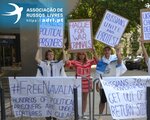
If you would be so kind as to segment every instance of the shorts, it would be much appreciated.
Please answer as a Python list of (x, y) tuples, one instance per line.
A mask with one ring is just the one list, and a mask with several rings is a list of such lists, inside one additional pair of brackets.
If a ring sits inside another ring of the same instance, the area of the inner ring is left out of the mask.
[(100, 89), (100, 95), (101, 103), (106, 103), (107, 101), (105, 94), (104, 89)]

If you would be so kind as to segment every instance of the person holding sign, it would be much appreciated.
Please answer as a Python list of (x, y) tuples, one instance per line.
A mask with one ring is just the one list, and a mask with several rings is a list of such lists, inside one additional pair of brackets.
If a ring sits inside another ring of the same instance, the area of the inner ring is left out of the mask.
[(150, 75), (150, 59), (146, 50), (145, 46), (144, 45), (144, 41), (142, 36), (141, 39), (141, 44), (144, 56), (145, 60), (146, 64), (147, 62), (148, 70), (148, 75)]
[[(59, 60), (61, 61), (55, 60), (55, 56), (53, 51), (51, 50), (47, 50), (45, 53), (45, 60), (42, 61), (41, 56), (41, 48), (39, 48), (36, 55), (35, 60), (37, 61), (38, 65), (37, 77), (38, 76), (53, 76), (51, 77), (56, 76), (66, 76), (64, 69), (64, 60)], [(63, 53), (65, 52), (63, 49)]]
[[(123, 63), (122, 60), (121, 54), (119, 49), (117, 47), (116, 50), (116, 55), (111, 55), (112, 50), (110, 46), (105, 46), (104, 49), (104, 56), (98, 61), (96, 69), (96, 75), (99, 79), (100, 76), (105, 77), (115, 76), (119, 76), (126, 72), (127, 69)], [(103, 89), (101, 88), (100, 90), (100, 82), (98, 82), (96, 86), (97, 91), (100, 92), (100, 96), (101, 100), (99, 106), (99, 113), (102, 114), (105, 107), (105, 103), (107, 102), (105, 94)]]
[(89, 90), (89, 85), (88, 83), (90, 79), (90, 88), (92, 85), (92, 81), (90, 77), (91, 71), (91, 67), (92, 65), (97, 63), (97, 58), (95, 53), (94, 51), (95, 56), (94, 59), (90, 60), (88, 60), (87, 55), (85, 52), (80, 52), (78, 53), (77, 54), (77, 59), (75, 60), (67, 60), (66, 62), (67, 66), (71, 67), (75, 67), (76, 71), (76, 76), (78, 76), (82, 78), (82, 105), (83, 103), (82, 108), (83, 115), (86, 110), (87, 100), (87, 98)]
[[(54, 77), (52, 76), (66, 76), (64, 68), (64, 60), (59, 60), (61, 61), (55, 60), (55, 56), (53, 51), (51, 50), (47, 50), (45, 53), (45, 60), (43, 61), (42, 62), (41, 51), (42, 53), (41, 48), (39, 48), (36, 54), (35, 60), (37, 61), (38, 65), (37, 75), (35, 76), (42, 76), (47, 77), (45, 76), (49, 77), (48, 76)], [(52, 117), (46, 117), (46, 120), (50, 120), (54, 119), (52, 120), (57, 120), (56, 118)], [(63, 48), (63, 52), (64, 54), (64, 50)]]

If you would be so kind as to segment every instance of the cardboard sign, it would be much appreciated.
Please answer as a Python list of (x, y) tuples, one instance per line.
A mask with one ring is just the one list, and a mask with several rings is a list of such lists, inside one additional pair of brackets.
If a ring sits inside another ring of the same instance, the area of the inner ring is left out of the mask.
[(92, 36), (92, 24), (90, 19), (86, 19), (84, 20), (81, 19), (77, 20), (69, 20), (69, 32), (70, 46), (70, 50), (73, 51), (77, 51), (88, 50), (93, 48), (92, 45), (93, 47)]
[(64, 32), (63, 19), (62, 17), (62, 21), (56, 22), (41, 22), (44, 20), (46, 20), (46, 18), (42, 18), (40, 23), (39, 26), (39, 45), (40, 47), (44, 47), (59, 48), (63, 48), (63, 44)]
[(109, 104), (110, 109), (113, 119), (129, 119), (140, 118), (144, 118), (147, 116), (146, 113), (147, 110), (146, 105), (146, 87), (149, 86), (150, 86), (150, 77), (148, 76), (132, 76), (130, 77), (104, 77), (101, 81), (103, 87), (106, 95), (107, 100)]
[(46, 117), (50, 116), (55, 117), (59, 119), (66, 119), (70, 120), (74, 115), (74, 105), (73, 88), (77, 86), (78, 94), (78, 101), (79, 115), (83, 114), (82, 113), (82, 101), (81, 92), (82, 94), (81, 87), (81, 78), (67, 77), (18, 77), (15, 79), (11, 77), (10, 79), (9, 77), (9, 82), (11, 97), (11, 101), (13, 106), (13, 110), (15, 117), (27, 116), (30, 117)]
[(142, 9), (140, 10), (141, 16), (141, 24), (142, 28), (141, 26), (142, 30), (141, 28), (143, 36), (143, 40), (145, 40), (145, 42), (150, 42), (150, 10), (148, 9)]
[(119, 44), (120, 38), (121, 38), (128, 23), (128, 20), (125, 18), (124, 18), (121, 16), (107, 10), (106, 11), (100, 26), (96, 34), (95, 39), (104, 43), (108, 45), (113, 47)]

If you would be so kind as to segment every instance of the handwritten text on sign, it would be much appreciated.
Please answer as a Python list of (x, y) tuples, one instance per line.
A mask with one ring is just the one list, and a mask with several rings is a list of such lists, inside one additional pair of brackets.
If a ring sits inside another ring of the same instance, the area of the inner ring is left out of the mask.
[(150, 11), (146, 11), (148, 12), (142, 12), (142, 25), (143, 27), (142, 26), (143, 34), (143, 39), (146, 40), (150, 40)]
[(40, 22), (39, 29), (39, 46), (42, 47), (47, 47), (58, 48), (62, 48), (63, 46), (63, 35), (64, 37), (63, 32), (64, 34), (63, 29), (63, 17), (62, 20), (58, 22)]
[(46, 77), (42, 78), (34, 77), (19, 77), (15, 79), (13, 78), (9, 78), (10, 89), (11, 95), (11, 99), (13, 106), (13, 110), (16, 117), (23, 116), (37, 117), (41, 117), (52, 116), (61, 119), (70, 119), (73, 117), (74, 111), (73, 89), (75, 85), (78, 89), (78, 96), (79, 110), (80, 114), (82, 112), (81, 109), (81, 79), (76, 79), (72, 77), (56, 78), (50, 78)]
[(145, 76), (141, 77), (142, 76), (138, 77), (137, 76), (135, 77), (104, 77), (101, 81), (103, 87), (108, 101), (113, 119), (126, 119), (137, 118), (141, 118), (146, 117), (146, 87), (149, 86), (150, 86), (150, 77)]
[(113, 47), (118, 44), (123, 33), (127, 25), (128, 21), (128, 20), (109, 11), (106, 11), (106, 12), (104, 16), (103, 20), (96, 35), (95, 39), (100, 41), (104, 43)]
[(89, 20), (83, 20), (79, 21), (70, 21), (69, 24), (70, 42), (71, 46), (71, 50), (91, 49), (92, 47), (92, 43), (91, 28), (91, 21)]

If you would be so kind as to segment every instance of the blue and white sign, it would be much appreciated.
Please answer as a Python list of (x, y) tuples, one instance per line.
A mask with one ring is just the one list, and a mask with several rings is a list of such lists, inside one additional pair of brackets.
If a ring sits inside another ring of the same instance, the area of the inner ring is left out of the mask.
[(36, 29), (38, 24), (42, 23), (40, 22), (41, 18), (45, 18), (47, 19), (41, 21), (44, 23), (53, 22), (61, 22), (68, 13), (68, 0), (57, 1), (49, 0), (41, 0), (35, 1), (25, 0), (27, 1), (20, 0), (16, 0), (12, 1), (8, 0), (1, 0), (0, 3), (0, 9), (1, 7), (0, 14), (0, 23), (1, 29), (14, 28), (21, 28), (32, 29)]
[(11, 77), (9, 78), (9, 82), (11, 97), (11, 101), (13, 106), (13, 110), (15, 117), (27, 116), (30, 117), (46, 117), (51, 116), (60, 119), (70, 120), (74, 115), (74, 101), (73, 88), (77, 86), (78, 92), (78, 101), (79, 115), (81, 115), (82, 111), (82, 101), (81, 92), (82, 94), (81, 87), (81, 78), (69, 77), (18, 77), (15, 79)]
[[(55, 17), (55, 19), (53, 18), (54, 19), (50, 18), (41, 18), (39, 24), (39, 46), (42, 47), (60, 48), (63, 48), (63, 44), (64, 32), (63, 17), (63, 14), (62, 17)], [(63, 10), (62, 11), (63, 13)]]
[(150, 40), (150, 11), (148, 10), (146, 11), (141, 11), (141, 21), (142, 19), (141, 25), (142, 23), (142, 28), (143, 38), (145, 41)]
[(101, 24), (96, 34), (95, 39), (104, 43), (108, 45), (113, 47), (119, 44), (120, 39), (122, 35), (123, 34), (126, 27), (128, 23), (128, 20), (125, 18), (114, 13), (107, 10), (104, 16)]
[(147, 114), (146, 113), (147, 109), (146, 107), (147, 103), (146, 98), (146, 87), (149, 86), (150, 86), (150, 77), (148, 76), (131, 76), (129, 77), (104, 77), (101, 81), (103, 87), (106, 95), (107, 100), (109, 104), (110, 109), (113, 119), (127, 119), (142, 118), (146, 118)]

